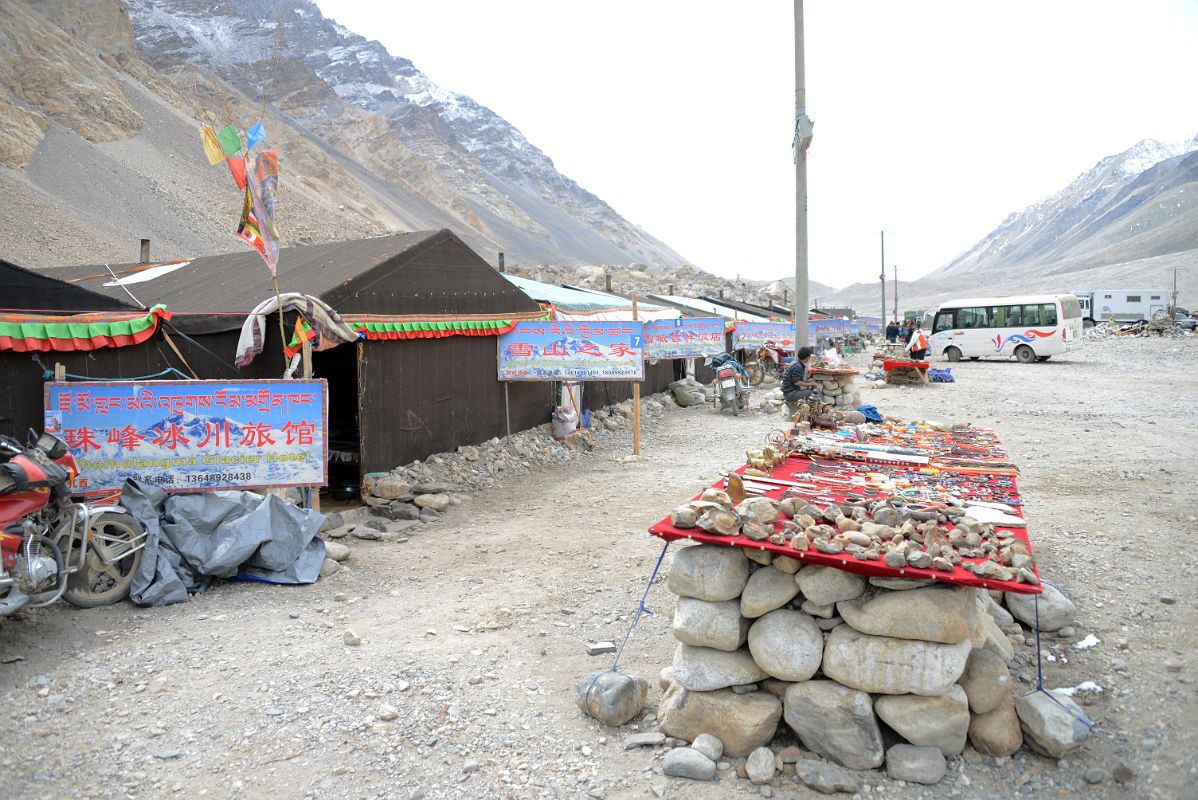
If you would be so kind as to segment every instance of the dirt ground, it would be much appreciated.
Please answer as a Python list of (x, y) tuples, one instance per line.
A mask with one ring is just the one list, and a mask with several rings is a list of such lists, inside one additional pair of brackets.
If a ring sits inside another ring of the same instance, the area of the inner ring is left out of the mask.
[[(612, 665), (612, 656), (587, 656), (588, 641), (621, 640), (663, 546), (644, 531), (781, 425), (780, 416), (731, 416), (674, 408), (644, 431), (642, 462), (618, 464), (631, 450), (627, 431), (572, 466), (549, 468), (486, 490), (401, 542), (356, 542), (343, 571), (309, 587), (227, 583), (180, 605), (146, 610), (126, 603), (87, 612), (58, 604), (0, 624), (0, 796), (30, 798), (182, 797), (315, 798), (717, 798), (762, 796), (727, 768), (710, 785), (663, 777), (660, 768), (664, 748), (624, 750), (626, 734), (655, 728), (653, 713), (621, 729), (608, 729), (577, 711), (575, 685), (580, 675)], [(1198, 338), (1106, 340), (1046, 363), (969, 362), (953, 365), (955, 384), (862, 390), (863, 400), (894, 416), (971, 422), (997, 429), (1022, 471), (1021, 488), (1041, 572), (1078, 605), (1072, 637), (1045, 634), (1045, 685), (1055, 689), (1094, 680), (1104, 691), (1077, 698), (1098, 725), (1081, 750), (1058, 763), (1022, 751), (1011, 759), (983, 758), (971, 750), (950, 761), (948, 776), (933, 788), (893, 782), (879, 772), (862, 773), (861, 797), (944, 798), (1073, 797), (1198, 798), (1196, 673), (1198, 669), (1198, 560), (1188, 536), (1195, 530), (1194, 454), (1198, 449)], [(631, 636), (620, 666), (652, 681), (651, 707), (660, 697), (655, 676), (672, 658), (672, 598), (663, 586), (668, 557), (646, 603), (651, 610)], [(1024, 646), (1014, 661), (1023, 692), (1035, 686), (1034, 647)], [(771, 790), (774, 797), (818, 797), (800, 785), (778, 779)], [(1116, 783), (1110, 772), (1122, 761), (1135, 775), (1130, 785)], [(1090, 650), (1071, 646), (1091, 633), (1101, 642)], [(382, 703), (398, 710), (394, 721), (379, 720)], [(1105, 774), (1095, 785), (1082, 777), (1096, 766)], [(344, 644), (347, 629), (362, 637), (359, 647)]]

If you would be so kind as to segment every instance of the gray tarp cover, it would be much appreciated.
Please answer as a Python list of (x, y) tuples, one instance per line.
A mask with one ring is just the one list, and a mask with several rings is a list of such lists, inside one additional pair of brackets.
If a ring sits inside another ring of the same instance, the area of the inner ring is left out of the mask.
[(148, 534), (145, 552), (131, 586), (130, 599), (141, 605), (160, 606), (185, 601), (190, 593), (204, 592), (212, 578), (231, 578), (237, 576), (274, 583), (299, 584), (316, 582), (325, 557), (324, 541), (316, 535), (325, 518), (317, 512), (296, 507), (278, 497), (241, 491), (225, 491), (191, 494), (173, 494), (129, 480), (122, 489), (121, 504), (146, 527)]

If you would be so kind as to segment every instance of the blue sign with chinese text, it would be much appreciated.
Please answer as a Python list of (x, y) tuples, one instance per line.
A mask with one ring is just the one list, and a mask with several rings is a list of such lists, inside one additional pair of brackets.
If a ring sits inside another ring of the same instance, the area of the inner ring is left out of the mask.
[(723, 318), (713, 317), (709, 318), (682, 318), (648, 321), (644, 323), (645, 359), (664, 359), (703, 357), (720, 354), (726, 350)]
[(642, 323), (630, 321), (590, 322), (566, 321), (519, 321), (514, 329), (498, 338), (498, 377), (500, 381), (532, 381), (565, 380), (597, 381), (606, 380), (641, 381), (644, 375), (644, 348)]
[(86, 493), (117, 489), (129, 478), (170, 491), (325, 485), (327, 468), (327, 396), (325, 380), (265, 380), (257, 381), (176, 381), (47, 383), (45, 390), (45, 430), (65, 440), (80, 470), (73, 488)]
[(792, 323), (766, 323), (738, 321), (733, 336), (733, 349), (756, 349), (764, 346), (766, 341), (772, 342), (771, 346), (782, 350), (791, 351), (795, 350), (795, 329)]

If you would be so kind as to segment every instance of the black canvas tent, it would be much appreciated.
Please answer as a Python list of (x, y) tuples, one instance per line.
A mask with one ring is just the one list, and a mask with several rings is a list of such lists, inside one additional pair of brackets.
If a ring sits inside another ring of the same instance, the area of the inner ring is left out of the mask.
[[(169, 263), (113, 265), (117, 280), (102, 266), (57, 267), (30, 272), (0, 261), (0, 287), (8, 287), (4, 307), (14, 310), (76, 312), (130, 310), (164, 303), (174, 316), (153, 339), (135, 346), (71, 352), (33, 354), (0, 350), (0, 372), (11, 389), (0, 401), (0, 432), (11, 433), (41, 426), (43, 367), (61, 361), (69, 373), (98, 380), (150, 376), (171, 367), (206, 378), (280, 378), (285, 367), (276, 319), (267, 320), (264, 352), (247, 367), (238, 370), (232, 363), (241, 325), (252, 308), (274, 295), (267, 268), (257, 252), (245, 251)], [(315, 377), (328, 378), (330, 389), (330, 437), (357, 452), (359, 472), (381, 471), (441, 451), (503, 435), (506, 429), (504, 386), (497, 380), (495, 336), (458, 336), (360, 341), (313, 354)], [(284, 249), (279, 258), (280, 289), (316, 296), (342, 314), (418, 315), (525, 314), (541, 310), (538, 304), (506, 280), (448, 229)], [(544, 384), (512, 384), (509, 398), (511, 430), (520, 430), (548, 421), (550, 392)]]

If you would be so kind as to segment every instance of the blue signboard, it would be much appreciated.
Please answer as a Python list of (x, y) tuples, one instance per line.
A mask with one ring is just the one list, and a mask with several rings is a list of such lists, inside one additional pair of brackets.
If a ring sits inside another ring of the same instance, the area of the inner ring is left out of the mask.
[(733, 336), (733, 350), (762, 348), (767, 340), (771, 342), (773, 347), (788, 351), (793, 351), (795, 347), (795, 332), (794, 325), (790, 323), (765, 323), (738, 321)]
[(606, 380), (639, 381), (644, 377), (644, 348), (642, 323), (630, 321), (592, 322), (562, 321), (554, 322), (517, 322), (516, 328), (498, 338), (498, 376), (500, 381), (529, 381), (570, 380), (597, 381)]
[(703, 357), (720, 354), (725, 351), (725, 324), (723, 318), (679, 318), (644, 322), (645, 359), (662, 359)]
[(119, 489), (127, 478), (172, 491), (325, 485), (327, 468), (327, 393), (325, 380), (265, 380), (257, 381), (174, 381), (47, 383), (45, 390), (45, 429), (66, 441), (80, 470), (73, 488), (84, 493)]

